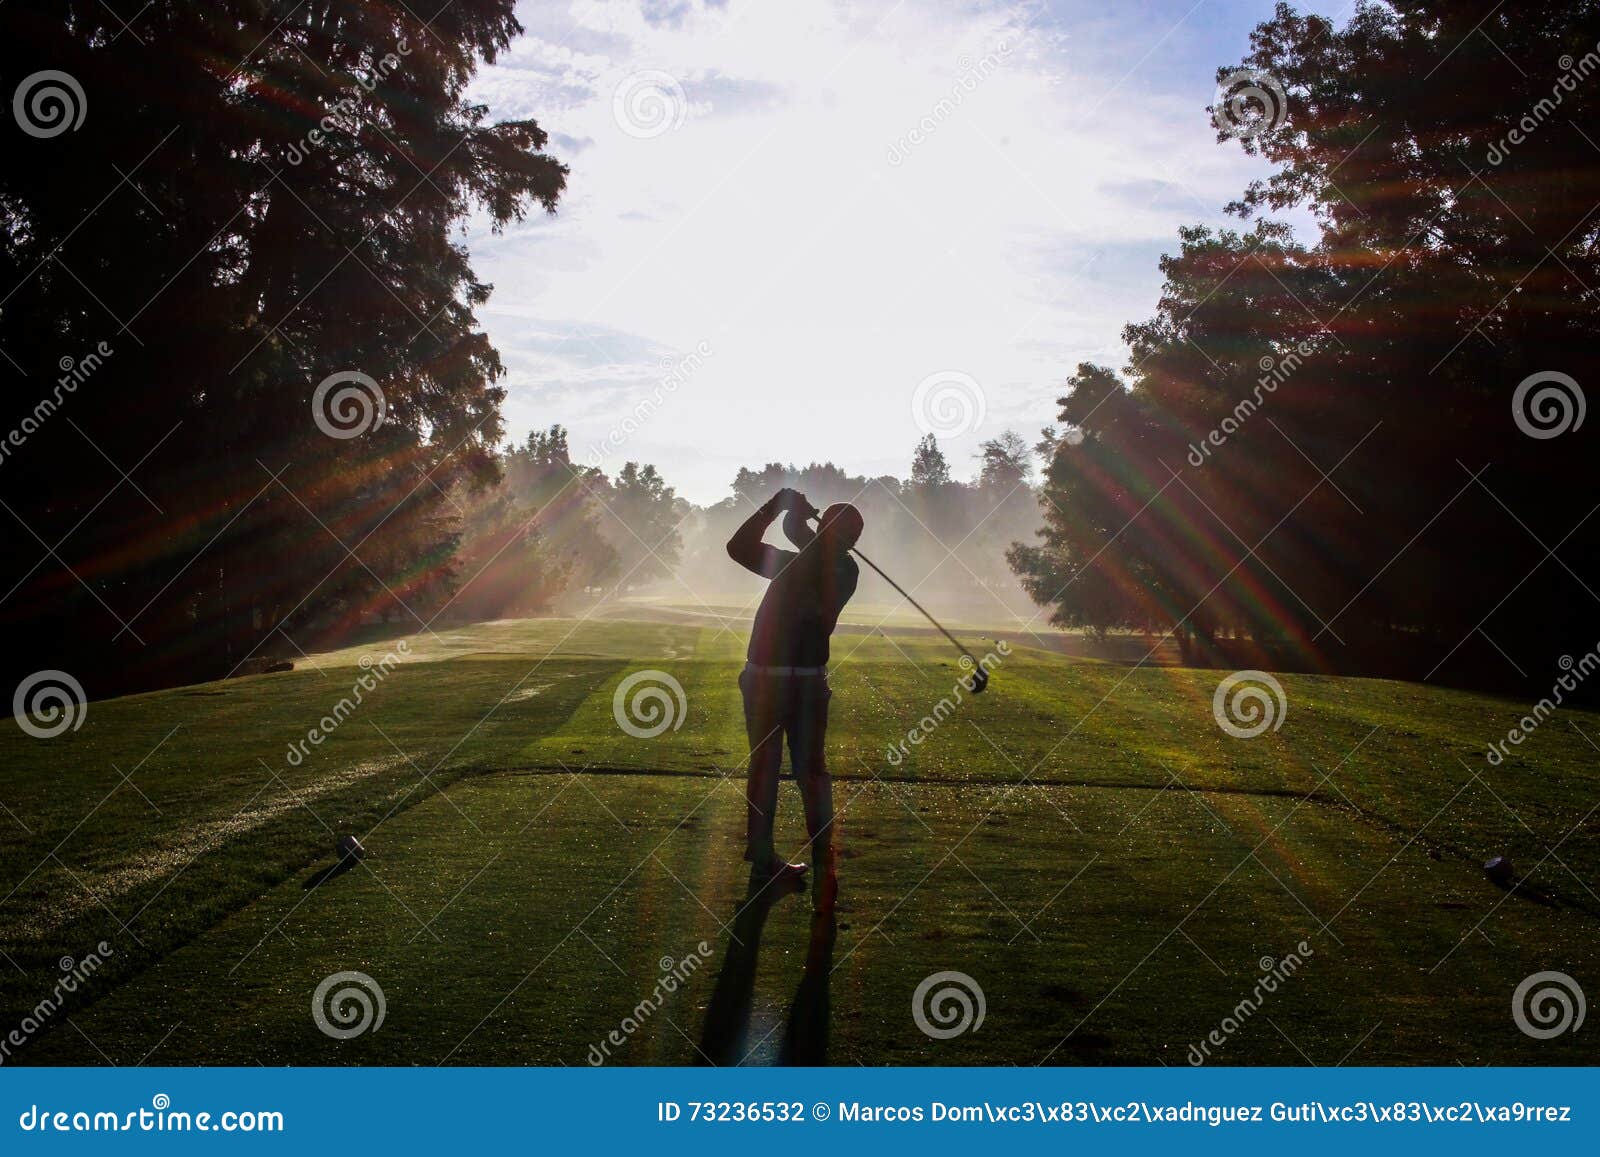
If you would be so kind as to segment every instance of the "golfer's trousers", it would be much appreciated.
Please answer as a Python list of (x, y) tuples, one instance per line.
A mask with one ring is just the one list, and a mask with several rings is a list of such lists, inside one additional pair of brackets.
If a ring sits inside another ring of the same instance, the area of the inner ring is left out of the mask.
[(813, 857), (827, 864), (832, 836), (833, 805), (831, 780), (825, 766), (824, 745), (831, 692), (825, 675), (776, 674), (745, 669), (739, 679), (750, 751), (747, 784), (747, 859), (760, 864), (773, 858), (773, 833), (780, 768), (785, 738), (789, 746), (791, 765), (801, 792)]

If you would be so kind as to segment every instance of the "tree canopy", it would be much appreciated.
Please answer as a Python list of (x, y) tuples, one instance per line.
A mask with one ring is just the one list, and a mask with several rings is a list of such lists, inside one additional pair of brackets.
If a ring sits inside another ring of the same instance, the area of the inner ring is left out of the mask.
[[(533, 120), (493, 122), (464, 92), (480, 61), (493, 61), (520, 31), (512, 0), (454, 0), (425, 23), (403, 5), (326, 0), (300, 5), (227, 0), (198, 4), (153, 0), (130, 32), (110, 6), (91, 0), (17, 1), (7, 7), (0, 71), (31, 86), (30, 114), (5, 121), (8, 163), (0, 177), (0, 341), (12, 379), (3, 420), (26, 437), (0, 468), (0, 493), (16, 550), (4, 562), (4, 625), (18, 633), (12, 654), (74, 667), (95, 692), (226, 674), (258, 650), (277, 624), (348, 621), (373, 608), (399, 606), (420, 622), (444, 599), (454, 535), (444, 496), (457, 485), (496, 476), (502, 363), (474, 316), (491, 289), (475, 276), (455, 228), (476, 208), (497, 228), (557, 204), (567, 177)], [(70, 138), (57, 135), (47, 117), (65, 101), (85, 112)]]
[[(1600, 140), (1591, 140), (1600, 94), (1600, 12), (1592, 3), (1511, 4), (1398, 1), (1361, 4), (1342, 27), (1283, 5), (1252, 34), (1250, 54), (1217, 74), (1224, 88), (1243, 75), (1255, 90), (1255, 115), (1237, 121), (1238, 105), (1218, 106), (1218, 137), (1267, 158), (1273, 170), (1228, 208), (1248, 225), (1241, 231), (1190, 228), (1161, 266), (1166, 281), (1154, 317), (1124, 330), (1132, 358), (1123, 370), (1081, 364), (1061, 400), (1062, 432), (1048, 431), (1043, 538), (1013, 547), (1011, 563), (1059, 624), (1176, 628), (1200, 652), (1223, 631), (1251, 637), (1268, 660), (1328, 669), (1546, 686), (1559, 656), (1592, 648), (1600, 625), (1600, 597), (1586, 582), (1600, 546), (1589, 481), (1595, 426), (1582, 423), (1583, 389), (1594, 384), (1600, 321)], [(1264, 215), (1296, 205), (1313, 211), (1318, 233), (1308, 246)]]

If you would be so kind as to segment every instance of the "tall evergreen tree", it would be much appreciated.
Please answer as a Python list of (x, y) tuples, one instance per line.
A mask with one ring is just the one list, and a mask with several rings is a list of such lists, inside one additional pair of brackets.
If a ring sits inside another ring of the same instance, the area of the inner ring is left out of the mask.
[(1152, 619), (1202, 643), (1223, 627), (1244, 630), (1278, 662), (1546, 688), (1559, 656), (1588, 650), (1600, 633), (1600, 602), (1591, 589), (1600, 543), (1587, 482), (1596, 426), (1581, 421), (1585, 390), (1600, 381), (1594, 286), (1600, 286), (1600, 170), (1590, 141), (1600, 95), (1600, 9), (1575, 0), (1537, 5), (1398, 0), (1360, 4), (1342, 27), (1283, 5), (1252, 34), (1252, 52), (1218, 80), (1246, 72), (1268, 104), (1242, 123), (1229, 103), (1216, 109), (1220, 136), (1270, 160), (1274, 170), (1228, 208), (1242, 218), (1301, 205), (1314, 213), (1320, 235), (1312, 248), (1297, 247), (1284, 227), (1260, 220), (1245, 234), (1186, 229), (1179, 252), (1163, 261), (1166, 282), (1155, 317), (1124, 332), (1132, 355), (1124, 373), (1082, 365), (1061, 402), (1068, 435), (1051, 438), (1043, 542), (1013, 549), (1013, 566), (1059, 621), (1104, 626)]
[[(17, 0), (0, 10), (0, 73), (41, 91), (38, 116), (5, 120), (8, 163), (0, 177), (0, 346), (6, 353), (6, 425), (35, 427), (0, 470), (10, 534), (28, 548), (7, 557), (0, 614), (27, 662), (71, 669), (94, 691), (223, 674), (264, 646), (274, 626), (357, 621), (367, 611), (436, 603), (448, 569), (450, 530), (440, 504), (455, 483), (494, 475), (503, 367), (473, 313), (489, 296), (452, 229), (478, 207), (498, 229), (536, 206), (553, 211), (566, 177), (534, 121), (493, 122), (464, 92), (480, 61), (493, 61), (520, 31), (511, 0), (454, 0), (426, 24), (403, 5), (342, 0), (219, 0), (204, 5), (158, 0), (121, 14), (98, 0)], [(85, 113), (75, 129), (46, 124), (51, 91)]]

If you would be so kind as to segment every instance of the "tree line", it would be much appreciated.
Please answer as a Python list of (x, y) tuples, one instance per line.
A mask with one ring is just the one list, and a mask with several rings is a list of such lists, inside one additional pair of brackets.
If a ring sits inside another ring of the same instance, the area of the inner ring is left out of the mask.
[(0, 73), (17, 86), (14, 115), (2, 121), (8, 163), (0, 173), (0, 345), (9, 382), (0, 411), (0, 502), (10, 547), (0, 564), (0, 618), (13, 677), (45, 665), (71, 671), (94, 695), (220, 676), (246, 668), (280, 627), (335, 627), (397, 600), (421, 606), (444, 599), (458, 531), (449, 496), (467, 482), (492, 480), (499, 464), (503, 364), (474, 314), (492, 289), (475, 275), (455, 227), (476, 210), (497, 229), (558, 204), (568, 173), (534, 120), (497, 121), (464, 94), (480, 61), (494, 61), (521, 31), (512, 0), (455, 0), (424, 23), (405, 6), (333, 0), (300, 5), (152, 0), (127, 29), (113, 7), (90, 0), (16, 1), (1, 12)]
[(990, 620), (1032, 617), (1032, 606), (1004, 563), (1005, 546), (1038, 522), (1031, 447), (1010, 430), (982, 444), (972, 482), (957, 480), (945, 454), (930, 434), (914, 447), (905, 477), (853, 475), (830, 462), (741, 468), (731, 482), (729, 497), (701, 508), (681, 498), (654, 465), (625, 461), (613, 474), (572, 460), (566, 428), (555, 425), (500, 453), (498, 480), (487, 485), (465, 484), (450, 498), (458, 516), (456, 544), (438, 600), (408, 607), (392, 602), (381, 613), (403, 624), (413, 618), (480, 619), (544, 613), (586, 613), (598, 600), (654, 596), (680, 606), (710, 609), (748, 601), (761, 585), (728, 561), (724, 545), (738, 526), (782, 486), (798, 488), (820, 507), (845, 500), (860, 507), (869, 530), (863, 544), (923, 601)]
[[(1590, 2), (1510, 6), (1413, 0), (1359, 5), (1343, 28), (1283, 5), (1252, 33), (1250, 54), (1218, 77), (1246, 95), (1215, 108), (1218, 137), (1268, 160), (1273, 170), (1228, 207), (1240, 229), (1187, 228), (1161, 267), (1165, 281), (1154, 317), (1124, 329), (1128, 366), (1079, 365), (1060, 400), (1060, 429), (1048, 432), (1043, 539), (1014, 547), (1010, 561), (1058, 625), (1176, 630), (1196, 661), (1287, 666), (1548, 689), (1563, 659), (1591, 651), (1600, 635), (1593, 459), (1595, 423), (1582, 421), (1600, 339), (1600, 82), (1600, 12)], [(1308, 206), (1317, 226), (1309, 244), (1263, 214)]]
[[(1079, 365), (1038, 448), (1009, 431), (984, 445), (974, 482), (959, 482), (931, 437), (914, 448), (905, 478), (855, 476), (829, 462), (743, 468), (724, 501), (694, 510), (651, 465), (626, 462), (612, 474), (573, 464), (559, 425), (507, 446), (501, 420), (503, 364), (475, 315), (493, 289), (475, 275), (456, 229), (474, 211), (498, 229), (558, 205), (568, 173), (534, 120), (495, 121), (464, 93), (480, 61), (494, 61), (520, 32), (512, 0), (455, 0), (425, 25), (405, 7), (332, 0), (306, 5), (152, 0), (132, 33), (98, 0), (14, 0), (1, 11), (0, 74), (18, 79), (0, 185), (1, 513), (12, 545), (0, 562), (0, 614), (11, 681), (44, 665), (71, 671), (96, 695), (216, 677), (375, 619), (530, 613), (662, 583), (687, 602), (723, 591), (722, 541), (776, 487), (797, 486), (819, 503), (855, 500), (907, 583), (976, 615), (1045, 613), (1058, 626), (1176, 631), (1193, 659), (1533, 686), (1600, 638), (1585, 385), (1594, 384), (1600, 301), (1599, 99), (1600, 12), (1576, 0), (1522, 7), (1416, 0), (1361, 4), (1342, 26), (1280, 4), (1237, 67), (1218, 69), (1217, 135), (1272, 165), (1229, 206), (1238, 228), (1189, 227), (1160, 266), (1165, 282), (1153, 317), (1126, 327), (1127, 366)], [(1308, 207), (1316, 234), (1303, 242), (1272, 213)]]
[[(835, 502), (851, 502), (861, 510), (866, 527), (861, 546), (920, 601), (945, 610), (959, 621), (1008, 622), (1033, 618), (1034, 608), (1004, 561), (1007, 545), (1022, 535), (1032, 538), (1039, 521), (1033, 447), (1009, 429), (982, 443), (970, 481), (961, 481), (933, 435), (926, 436), (912, 448), (905, 477), (854, 475), (830, 462), (801, 465), (775, 463), (740, 469), (731, 483), (732, 495), (697, 512), (686, 526), (683, 559), (674, 583), (679, 600), (709, 604), (732, 595), (742, 608), (759, 590), (760, 582), (729, 566), (724, 545), (735, 529), (777, 490), (787, 486), (802, 491), (819, 509)], [(899, 598), (867, 573), (856, 598), (862, 602)]]

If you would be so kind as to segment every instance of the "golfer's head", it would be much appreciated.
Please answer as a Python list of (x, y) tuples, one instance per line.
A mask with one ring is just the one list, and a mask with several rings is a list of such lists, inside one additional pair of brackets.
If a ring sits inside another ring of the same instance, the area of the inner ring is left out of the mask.
[(829, 549), (843, 552), (854, 546), (861, 534), (864, 526), (863, 518), (857, 508), (848, 503), (836, 503), (825, 509), (819, 519), (819, 536)]

